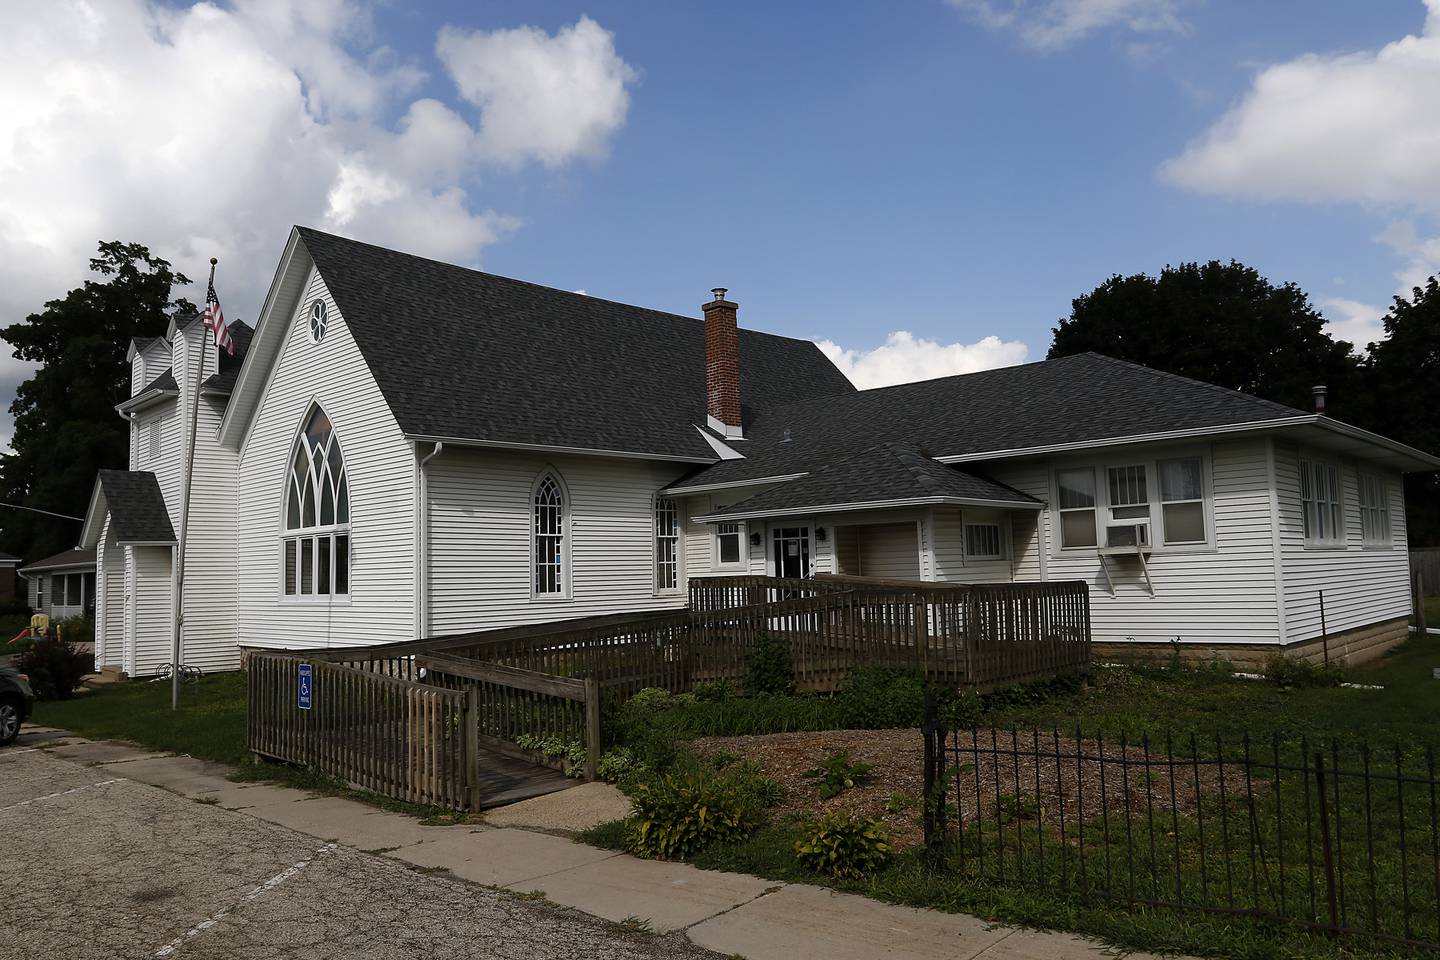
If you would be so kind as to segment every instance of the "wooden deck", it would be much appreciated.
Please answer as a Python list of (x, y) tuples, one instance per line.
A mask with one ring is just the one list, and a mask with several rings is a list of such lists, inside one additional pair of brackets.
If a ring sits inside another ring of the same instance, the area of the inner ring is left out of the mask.
[(502, 806), (576, 786), (586, 781), (568, 777), (552, 768), (512, 757), (482, 745), (478, 751), (478, 773), (482, 810)]

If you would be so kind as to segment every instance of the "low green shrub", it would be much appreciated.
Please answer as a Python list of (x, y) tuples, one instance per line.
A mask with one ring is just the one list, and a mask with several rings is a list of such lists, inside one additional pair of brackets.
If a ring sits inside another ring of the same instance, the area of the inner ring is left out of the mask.
[(745, 666), (745, 691), (751, 695), (789, 695), (795, 690), (793, 661), (789, 647), (785, 641), (768, 634), (759, 634), (746, 659)]
[(817, 766), (802, 773), (806, 778), (819, 781), (818, 786), (819, 797), (823, 800), (828, 800), (851, 788), (866, 782), (873, 765), (852, 761), (848, 752), (843, 750), (834, 752), (825, 757)]
[(76, 616), (62, 619), (54, 622), (52, 628), (56, 635), (67, 643), (78, 644), (93, 644), (95, 634), (95, 624), (92, 618), (81, 616)]
[(738, 842), (749, 836), (763, 821), (763, 806), (740, 777), (697, 768), (684, 773), (668, 774), (636, 785), (631, 795), (633, 811), (627, 849), (641, 856), (663, 859), (683, 859), (717, 842)]
[(13, 665), (17, 670), (29, 676), (31, 685), (38, 699), (63, 700), (70, 699), (83, 677), (94, 670), (94, 658), (92, 654), (66, 641), (55, 639), (41, 639), (14, 658)]
[(597, 774), (602, 780), (612, 783), (622, 783), (644, 773), (645, 767), (630, 748), (622, 745), (614, 747), (602, 754), (597, 766)]
[(721, 679), (710, 681), (706, 681), (696, 684), (692, 690), (695, 700), (703, 702), (722, 702), (731, 699), (737, 692), (729, 680)]
[(1342, 663), (1315, 663), (1296, 657), (1289, 657), (1278, 653), (1270, 656), (1265, 662), (1264, 671), (1267, 680), (1283, 688), (1303, 689), (1339, 686), (1345, 680), (1345, 672)]
[(878, 819), (852, 817), (847, 811), (831, 811), (806, 827), (805, 834), (794, 846), (796, 856), (800, 863), (812, 871), (838, 879), (862, 879), (882, 869), (890, 860), (892, 849), (888, 834)]

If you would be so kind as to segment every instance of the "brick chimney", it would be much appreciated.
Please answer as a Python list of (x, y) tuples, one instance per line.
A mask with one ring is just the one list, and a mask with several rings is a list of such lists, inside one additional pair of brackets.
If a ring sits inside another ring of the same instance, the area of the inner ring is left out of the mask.
[(738, 349), (737, 304), (726, 299), (727, 288), (713, 288), (713, 301), (703, 304), (707, 411), (711, 427), (731, 438), (741, 437), (741, 416)]

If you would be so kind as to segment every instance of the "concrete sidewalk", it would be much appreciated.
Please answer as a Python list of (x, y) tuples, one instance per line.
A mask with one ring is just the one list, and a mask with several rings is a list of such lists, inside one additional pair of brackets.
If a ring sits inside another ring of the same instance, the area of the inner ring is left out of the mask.
[(227, 779), (231, 768), (182, 756), (168, 756), (121, 743), (87, 741), (47, 728), (27, 728), (19, 748), (37, 748), (196, 800), (235, 811), (316, 837), (427, 869), (443, 869), (458, 878), (523, 894), (542, 894), (551, 901), (610, 921), (644, 924), (656, 932), (683, 931), (696, 944), (725, 955), (761, 960), (893, 958), (897, 960), (1096, 960), (1117, 955), (1115, 949), (1073, 936), (994, 925), (970, 916), (896, 906), (805, 884), (780, 884), (747, 875), (700, 870), (689, 865), (645, 860), (591, 847), (545, 831), (612, 819), (624, 812), (624, 799), (612, 788), (591, 784), (492, 812), (481, 825), (425, 826), (409, 816), (387, 812), (355, 801), (266, 784), (238, 784)]

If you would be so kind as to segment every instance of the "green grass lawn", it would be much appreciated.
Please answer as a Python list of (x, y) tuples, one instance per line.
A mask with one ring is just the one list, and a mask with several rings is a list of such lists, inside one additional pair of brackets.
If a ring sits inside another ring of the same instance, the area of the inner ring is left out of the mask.
[(43, 701), (37, 704), (34, 723), (60, 727), (88, 738), (115, 738), (127, 740), (155, 749), (187, 754), (203, 759), (232, 764), (244, 763), (248, 758), (246, 746), (246, 682), (243, 673), (228, 673), (206, 676), (196, 684), (182, 684), (180, 711), (171, 712), (171, 685), (167, 682), (132, 681), (85, 692), (68, 701)]
[(1051, 697), (1035, 703), (1000, 704), (988, 712), (986, 723), (1072, 730), (1078, 723), (1086, 733), (1126, 734), (1132, 741), (1147, 733), (1153, 740), (1166, 734), (1233, 737), (1245, 732), (1267, 740), (1273, 732), (1290, 741), (1300, 736), (1366, 738), (1377, 747), (1392, 747), (1396, 741), (1423, 743), (1440, 740), (1435, 711), (1440, 699), (1440, 681), (1433, 678), (1433, 668), (1440, 667), (1440, 636), (1413, 637), (1386, 657), (1347, 671), (1348, 682), (1379, 686), (1384, 690), (1364, 690), (1344, 687), (1285, 689), (1265, 681), (1237, 679), (1222, 670), (1152, 668), (1136, 670), (1097, 669), (1088, 685), (1075, 693)]

